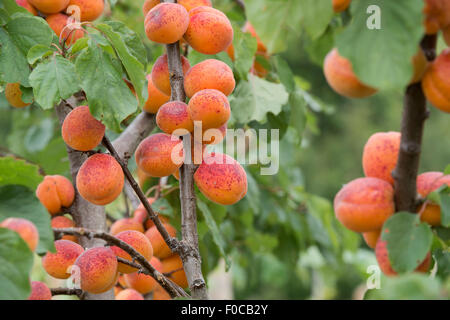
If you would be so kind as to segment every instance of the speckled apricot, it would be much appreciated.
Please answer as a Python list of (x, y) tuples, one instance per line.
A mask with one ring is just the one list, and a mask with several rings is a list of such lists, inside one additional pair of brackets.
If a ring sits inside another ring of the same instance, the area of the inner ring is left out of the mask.
[[(422, 174), (417, 177), (417, 192), (422, 198), (426, 198), (430, 193), (438, 189), (443, 185), (446, 184), (450, 187), (450, 175), (445, 176), (440, 172), (427, 172)], [(421, 221), (425, 222), (433, 226), (441, 226), (441, 209), (439, 205), (432, 203), (428, 202), (421, 205), (418, 209), (418, 211), (420, 214)]]
[(385, 221), (395, 212), (394, 197), (394, 191), (392, 185), (385, 181), (377, 178), (368, 177), (354, 180), (344, 186), (337, 194), (334, 200), (334, 209), (338, 220), (347, 228), (356, 232), (367, 232), (381, 229)]
[[(133, 230), (126, 230), (128, 231), (123, 231), (115, 235), (115, 237), (125, 242), (131, 246), (149, 261), (153, 257), (153, 249), (151, 244), (149, 240), (143, 233)], [(131, 256), (121, 248), (115, 246), (110, 247), (117, 256), (127, 260), (132, 261)], [(118, 271), (122, 273), (129, 273), (136, 272), (137, 269), (127, 265), (119, 262), (118, 267)]]
[[(135, 273), (125, 274), (124, 279), (128, 287), (132, 288), (142, 294), (146, 294), (150, 292), (155, 288), (157, 284), (156, 280), (152, 277), (148, 275), (142, 273), (134, 272)], [(161, 261), (157, 257), (153, 257), (149, 262), (155, 269), (161, 273), (163, 272), (163, 269)]]
[[(168, 64), (167, 53), (157, 58), (152, 68), (152, 72), (151, 73), (153, 85), (163, 93), (170, 97), (171, 93), (170, 77)], [(182, 63), (182, 67), (184, 75), (187, 73), (190, 68), (189, 60), (183, 56), (181, 58)]]
[(339, 55), (337, 49), (333, 49), (326, 57), (324, 63), (324, 73), (327, 81), (331, 88), (339, 94), (351, 98), (361, 98), (368, 97), (376, 93), (377, 90), (366, 85), (361, 82), (354, 73), (353, 68), (349, 60)]
[(92, 203), (98, 205), (105, 205), (110, 203), (118, 197), (122, 191), (124, 183), (124, 175), (122, 169), (117, 161), (112, 156), (105, 154), (94, 154), (85, 161), (81, 167), (77, 175), (76, 182), (77, 187), (80, 194), (83, 198)]
[(24, 8), (28, 11), (35, 16), (38, 14), (36, 9), (26, 0), (16, 0), (16, 4)]
[(182, 38), (188, 27), (189, 23), (189, 14), (183, 6), (175, 3), (160, 3), (154, 7), (147, 13), (144, 24), (145, 24), (145, 31), (148, 38), (152, 41), (163, 44), (169, 44), (177, 42)]
[(447, 48), (430, 64), (423, 77), (422, 82), (422, 87), (427, 100), (430, 101), (433, 106), (445, 112), (450, 113), (450, 81), (448, 74), (450, 71), (450, 48)]
[[(158, 111), (156, 118), (156, 122), (159, 128), (164, 132), (168, 134), (184, 135), (186, 130), (191, 133), (194, 129), (194, 124), (188, 112), (188, 105), (180, 101), (172, 101), (163, 105)], [(174, 133), (174, 131), (183, 129), (180, 134)]]
[(28, 0), (28, 2), (41, 12), (45, 14), (52, 14), (57, 13), (66, 9), (69, 4), (69, 0)]
[(204, 156), (204, 160), (197, 170), (194, 175), (194, 181), (201, 192), (210, 200), (219, 204), (226, 205), (231, 205), (241, 200), (247, 194), (247, 176), (245, 171), (239, 163), (231, 157), (227, 155), (218, 153), (213, 153)]
[(440, 29), (444, 28), (450, 24), (450, 0), (424, 0), (425, 4), (423, 12), (425, 16), (424, 21), (424, 25), (426, 34), (436, 34)]
[(124, 289), (115, 296), (115, 300), (144, 300), (144, 297), (140, 293), (133, 289)]
[(376, 245), (381, 233), (381, 230), (378, 230), (374, 231), (366, 232), (362, 234), (365, 241), (367, 245), (368, 246), (373, 249), (377, 246)]
[(188, 111), (190, 116), (193, 121), (202, 121), (202, 129), (205, 130), (212, 128), (218, 128), (225, 124), (229, 119), (231, 112), (230, 105), (226, 96), (220, 91), (213, 89), (206, 89), (198, 92), (190, 99), (188, 106)]
[(71, 28), (67, 26), (70, 23), (69, 16), (62, 13), (57, 13), (46, 16), (46, 21), (50, 27), (61, 40), (66, 39), (65, 41), (66, 45), (71, 45), (75, 43), (79, 39), (84, 37), (84, 31), (79, 27), (75, 27)]
[(36, 191), (36, 195), (42, 204), (47, 209), (49, 213), (53, 215), (57, 213), (61, 212), (63, 207), (70, 207), (74, 201), (75, 195), (75, 191), (73, 186), (70, 180), (63, 176), (57, 175), (51, 176), (45, 176), (43, 181), (39, 184)]
[[(147, 219), (148, 215), (146, 210), (143, 204), (141, 202), (140, 204), (133, 213), (133, 219), (140, 222), (140, 223), (144, 223)], [(151, 205), (155, 202), (155, 198), (151, 197), (147, 198), (147, 199), (150, 205)]]
[(111, 226), (110, 230), (110, 234), (115, 235), (123, 231), (132, 230), (137, 231), (142, 233), (144, 232), (144, 228), (142, 223), (135, 219), (131, 218), (123, 218), (114, 222)]
[(28, 300), (50, 300), (52, 299), (52, 295), (51, 291), (45, 283), (37, 281), (32, 281), (31, 284), (31, 292), (29, 298), (28, 296)]
[(181, 287), (186, 288), (188, 287), (188, 283), (185, 272), (183, 268), (183, 264), (181, 259), (177, 253), (171, 256), (162, 260), (161, 261), (163, 269), (163, 273), (170, 274), (168, 277), (170, 279)]
[(144, 111), (148, 113), (157, 113), (159, 109), (162, 105), (166, 103), (170, 100), (170, 96), (167, 95), (158, 89), (153, 83), (151, 74), (150, 74), (148, 75), (147, 76), (148, 84), (147, 89), (148, 87), (148, 98), (143, 108)]
[(5, 88), (5, 96), (10, 105), (16, 108), (23, 108), (29, 105), (31, 104), (29, 103), (25, 103), (22, 99), (22, 92), (20, 88), (20, 84), (18, 83), (8, 83)]
[(332, 0), (333, 11), (337, 13), (344, 11), (348, 8), (351, 2), (351, 0)]
[(201, 6), (213, 7), (212, 6), (211, 0), (178, 0), (178, 3), (184, 7), (189, 12), (193, 9), (194, 9)]
[[(69, 218), (64, 216), (57, 216), (52, 218), (51, 223), (51, 227), (54, 228), (70, 228), (75, 227), (75, 222)], [(66, 240), (78, 243), (78, 239), (77, 236), (69, 235), (66, 235), (62, 236), (61, 240)]]
[(70, 6), (78, 6), (80, 9), (80, 21), (84, 22), (85, 21), (93, 21), (100, 17), (104, 10), (104, 0), (70, 0), (69, 4), (68, 13), (73, 15), (73, 12), (70, 12)]
[(17, 232), (22, 239), (26, 242), (31, 251), (35, 251), (39, 241), (39, 234), (37, 229), (35, 225), (31, 221), (21, 218), (8, 218), (0, 223), (0, 227), (6, 228), (11, 230)]
[(53, 277), (59, 279), (66, 279), (70, 277), (70, 268), (75, 262), (75, 261), (84, 251), (83, 247), (78, 244), (71, 241), (65, 240), (57, 240), (54, 244), (56, 249), (56, 253), (47, 252), (47, 253), (42, 259), (42, 265), (48, 274)]
[[(152, 244), (154, 256), (158, 258), (163, 259), (168, 257), (172, 254), (171, 250), (165, 242), (163, 238), (155, 226), (154, 226), (147, 230), (145, 234)], [(172, 225), (165, 223), (167, 224), (163, 224), (166, 229), (171, 237), (176, 237), (176, 230)]]
[(214, 145), (218, 144), (223, 141), (223, 140), (226, 136), (227, 132), (227, 123), (225, 123), (225, 124), (218, 128), (214, 128), (208, 129), (203, 132), (203, 139), (202, 143), (210, 145), (208, 144)]

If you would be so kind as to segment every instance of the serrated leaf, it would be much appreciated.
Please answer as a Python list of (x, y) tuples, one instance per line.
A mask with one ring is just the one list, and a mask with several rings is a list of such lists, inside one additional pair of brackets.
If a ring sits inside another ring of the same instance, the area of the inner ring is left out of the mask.
[(27, 55), (29, 50), (34, 46), (40, 44), (48, 47), (51, 45), (53, 37), (53, 32), (48, 25), (45, 20), (39, 17), (29, 16), (21, 16), (12, 20), (6, 25), (6, 29), (17, 46), (21, 50), (24, 55)]
[(0, 186), (9, 184), (20, 185), (28, 187), (34, 190), (43, 179), (39, 172), (39, 168), (37, 165), (31, 164), (21, 159), (16, 159), (12, 157), (0, 157)]
[(26, 58), (22, 51), (18, 48), (4, 28), (0, 28), (0, 81), (10, 83), (14, 83), (18, 82), (24, 85), (28, 85), (28, 78), (30, 71)]
[(47, 46), (39, 44), (34, 46), (28, 51), (27, 58), (29, 64), (33, 64), (42, 59), (51, 55), (54, 51)]
[(255, 38), (251, 34), (247, 33), (243, 33), (239, 28), (234, 28), (234, 34), (233, 43), (235, 60), (234, 65), (237, 73), (241, 79), (247, 80), (247, 75), (249, 71), (253, 65), (254, 61), (254, 57), (257, 49), (257, 42)]

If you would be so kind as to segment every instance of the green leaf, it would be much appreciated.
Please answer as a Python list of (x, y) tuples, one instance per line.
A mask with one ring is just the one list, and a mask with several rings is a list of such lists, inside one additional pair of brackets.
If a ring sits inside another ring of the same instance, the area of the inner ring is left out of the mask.
[(30, 72), (29, 68), (28, 63), (25, 56), (22, 51), (18, 48), (10, 36), (4, 28), (0, 28), (0, 81), (10, 83), (14, 83), (18, 82), (27, 86), (28, 82), (28, 77)]
[(17, 4), (15, 0), (2, 0), (2, 3), (0, 3), (0, 7), (1, 5), (7, 13), (11, 16), (16, 13), (26, 14), (31, 15), (31, 13), (29, 12), (24, 8), (18, 5)]
[(292, 71), (288, 64), (282, 57), (278, 55), (273, 58), (273, 59), (276, 70), (281, 83), (283, 84), (288, 92), (291, 93), (296, 89), (296, 85), (293, 72)]
[(404, 273), (413, 271), (424, 260), (430, 249), (432, 242), (433, 235), (429, 225), (425, 223), (421, 223), (419, 215), (405, 212), (400, 212), (389, 218), (384, 224), (382, 234), (382, 240), (387, 242), (388, 257), (394, 270), (399, 273)]
[(0, 300), (25, 300), (29, 297), (31, 290), (29, 278), (33, 264), (33, 255), (25, 241), (14, 231), (4, 228), (0, 228)]
[(47, 46), (39, 44), (34, 46), (28, 51), (27, 58), (29, 64), (33, 64), (42, 59), (51, 55), (54, 51)]
[(166, 216), (173, 217), (174, 212), (172, 207), (166, 198), (160, 198), (157, 200), (151, 205), (155, 212), (161, 213), (161, 214)]
[(450, 164), (448, 165), (447, 166), (444, 171), (444, 175), (450, 175)]
[(268, 234), (266, 234), (255, 231), (255, 232), (251, 233), (245, 240), (246, 245), (255, 253), (259, 252), (260, 253), (265, 253), (270, 252), (275, 248), (276, 248), (278, 244), (278, 240), (275, 236)]
[(0, 157), (0, 185), (5, 185), (12, 184), (25, 186), (31, 189), (35, 189), (38, 185), (43, 179), (39, 172), (39, 167), (33, 164), (28, 163), (24, 160), (18, 159), (11, 157)]
[(41, 151), (46, 148), (48, 144), (53, 137), (54, 127), (54, 122), (50, 119), (46, 118), (38, 124), (33, 126), (29, 128), (24, 138), (24, 145), (28, 152), (33, 153)]
[(75, 93), (80, 90), (79, 80), (75, 71), (74, 65), (68, 60), (60, 56), (56, 56), (51, 59), (38, 65), (31, 74), (29, 79), (30, 83), (33, 88), (34, 95), (37, 102), (43, 109), (49, 109), (53, 108), (55, 104), (59, 103), (63, 99), (67, 99)]
[(440, 249), (437, 250), (433, 252), (433, 256), (436, 261), (438, 267), (437, 274), (444, 279), (450, 276), (450, 253), (447, 249), (447, 251)]
[(315, 39), (322, 35), (326, 30), (328, 25), (332, 19), (334, 15), (333, 9), (331, 4), (329, 0), (304, 0), (299, 2), (299, 12), (301, 16), (302, 21), (302, 25), (311, 38)]
[(306, 127), (306, 116), (305, 114), (306, 102), (303, 95), (297, 91), (290, 94), (289, 103), (291, 108), (290, 121), (290, 125), (296, 130), (299, 137), (300, 141)]
[(234, 63), (235, 69), (240, 78), (246, 80), (249, 72), (254, 62), (254, 58), (257, 48), (257, 42), (255, 38), (251, 34), (247, 33), (243, 33), (239, 28), (234, 28), (234, 35), (233, 42), (235, 61)]
[(450, 227), (450, 193), (442, 191), (440, 194), (441, 214), (441, 222), (442, 226), (446, 227)]
[(6, 29), (17, 46), (22, 52), (26, 56), (31, 48), (36, 45), (40, 44), (48, 47), (51, 45), (53, 37), (53, 32), (45, 20), (39, 17), (29, 16), (21, 16), (12, 20), (6, 25)]

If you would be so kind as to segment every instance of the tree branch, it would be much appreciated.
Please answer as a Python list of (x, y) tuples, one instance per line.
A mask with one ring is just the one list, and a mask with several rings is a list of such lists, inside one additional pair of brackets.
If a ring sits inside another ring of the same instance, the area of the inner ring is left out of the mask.
[(51, 289), (52, 296), (59, 295), (75, 295), (79, 297), (81, 299), (84, 294), (84, 293), (81, 289), (67, 288), (51, 288), (50, 291)]

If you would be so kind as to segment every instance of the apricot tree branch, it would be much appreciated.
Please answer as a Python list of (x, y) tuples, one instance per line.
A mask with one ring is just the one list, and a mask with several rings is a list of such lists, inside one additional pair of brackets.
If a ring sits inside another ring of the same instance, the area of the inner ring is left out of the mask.
[(83, 290), (79, 289), (71, 288), (51, 288), (50, 291), (51, 289), (52, 296), (57, 295), (75, 295), (81, 298), (84, 294)]

